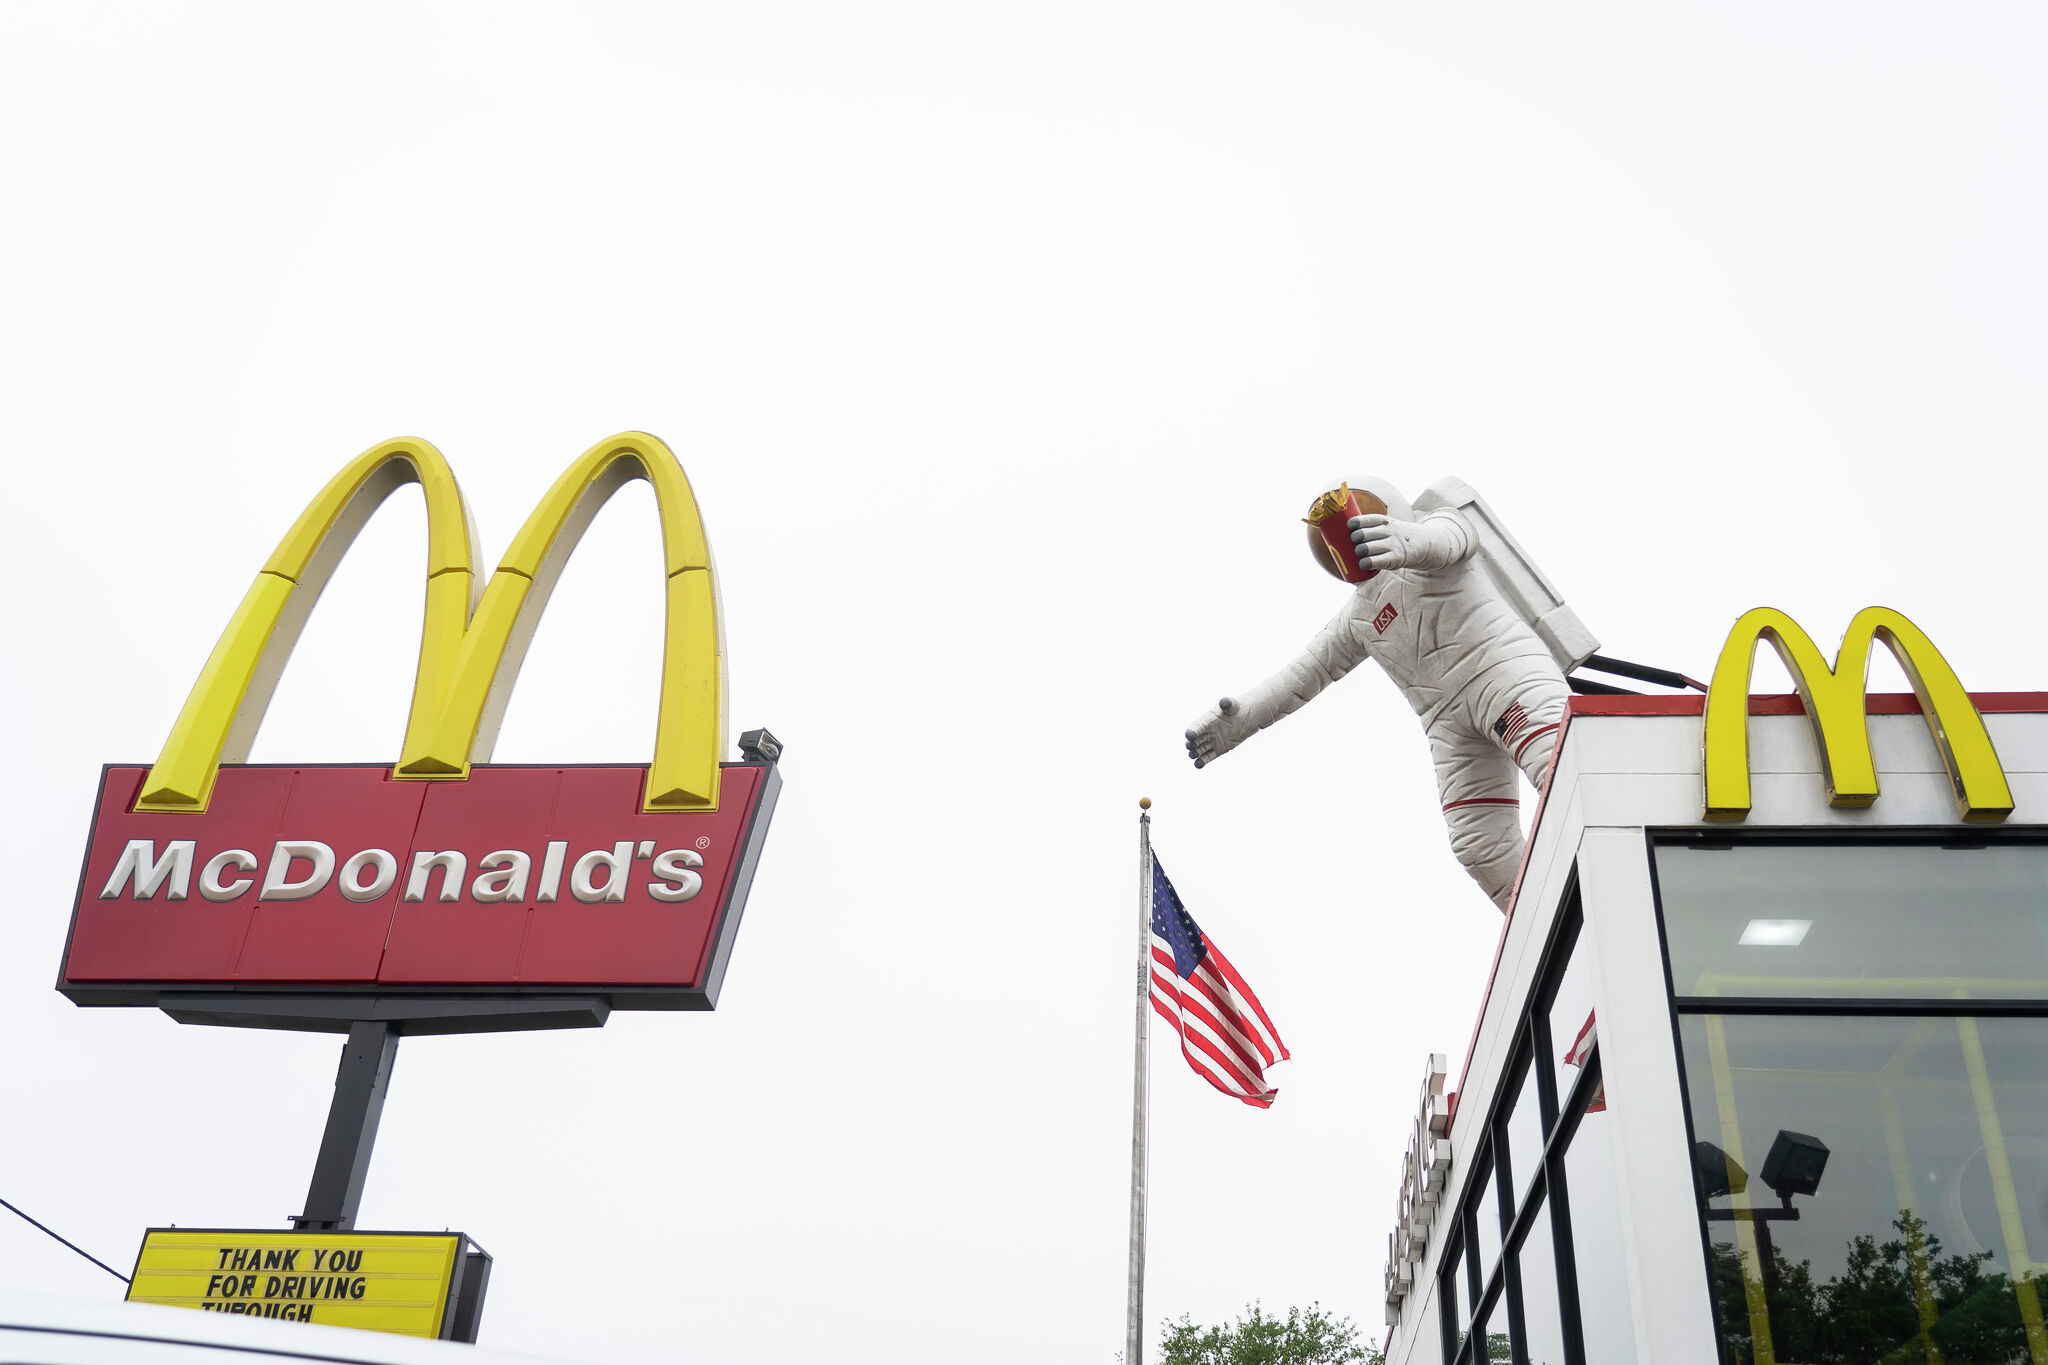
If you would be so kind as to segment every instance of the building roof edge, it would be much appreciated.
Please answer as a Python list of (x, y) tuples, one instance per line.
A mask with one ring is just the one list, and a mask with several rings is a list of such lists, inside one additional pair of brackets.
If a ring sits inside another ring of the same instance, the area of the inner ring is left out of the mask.
[[(1661, 716), (1702, 714), (1705, 696), (1690, 693), (1674, 695), (1584, 695), (1572, 697), (1569, 706), (1571, 716)], [(1973, 692), (1969, 694), (1981, 714), (2048, 713), (2048, 692)], [(1866, 695), (1867, 714), (1917, 714), (1921, 710), (1917, 697), (1912, 693), (1874, 693)], [(1748, 712), (1752, 715), (1803, 714), (1805, 707), (1797, 694), (1751, 694)]]

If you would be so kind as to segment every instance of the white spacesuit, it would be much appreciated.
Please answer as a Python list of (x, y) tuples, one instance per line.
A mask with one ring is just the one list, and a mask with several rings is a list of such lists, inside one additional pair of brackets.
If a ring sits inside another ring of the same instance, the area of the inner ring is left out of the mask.
[[(1385, 503), (1389, 511), (1349, 519), (1360, 571), (1371, 571), (1335, 617), (1284, 670), (1248, 691), (1223, 700), (1187, 731), (1188, 749), (1198, 768), (1295, 710), (1368, 657), (1375, 659), (1404, 694), (1428, 733), (1453, 852), (1499, 908), (1507, 911), (1522, 853), (1517, 768), (1540, 788), (1546, 778), (1570, 692), (1563, 672), (1599, 648), (1472, 490), (1452, 479), (1429, 490), (1420, 519), (1400, 491), (1381, 479), (1350, 480)], [(1325, 571), (1340, 571), (1319, 548)]]

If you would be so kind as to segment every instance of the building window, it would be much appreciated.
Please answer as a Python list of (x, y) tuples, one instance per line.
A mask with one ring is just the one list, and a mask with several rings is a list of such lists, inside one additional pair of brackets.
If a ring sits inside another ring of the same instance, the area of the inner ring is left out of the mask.
[(1590, 1365), (1626, 1365), (1636, 1359), (1633, 1317), (1630, 1305), (1617, 1174), (1605, 1101), (1590, 1097), (1564, 1154), (1564, 1176), (1570, 1190), (1569, 1218), (1576, 1292), (1584, 1359)]
[[(1607, 1139), (1591, 981), (1591, 949), (1581, 950), (1582, 916), (1575, 882), (1568, 890), (1530, 1002), (1516, 1029), (1511, 1059), (1475, 1153), (1439, 1281), (1444, 1357), (1455, 1365), (1633, 1365), (1634, 1357), (1614, 1172)], [(1481, 1121), (1477, 1114), (1460, 1112), (1459, 1125)]]
[(1653, 848), (1691, 1125), (1697, 1197), (1723, 1359), (1729, 1362), (2048, 1362), (2040, 1277), (2048, 1258), (2048, 844), (2003, 840), (1961, 848), (1926, 839), (1711, 839), (1694, 834), (1656, 838)]
[(1528, 1222), (1527, 1229), (1514, 1253), (1520, 1296), (1523, 1353), (1528, 1361), (1564, 1362), (1565, 1353), (1552, 1229), (1545, 1211), (1539, 1208)]
[(1978, 1000), (2048, 1000), (2048, 898), (2048, 844), (2004, 842), (1965, 848), (1899, 841), (1797, 842), (1787, 839), (1739, 843), (1690, 836), (1656, 842), (1657, 879), (1675, 995), (1680, 998)]

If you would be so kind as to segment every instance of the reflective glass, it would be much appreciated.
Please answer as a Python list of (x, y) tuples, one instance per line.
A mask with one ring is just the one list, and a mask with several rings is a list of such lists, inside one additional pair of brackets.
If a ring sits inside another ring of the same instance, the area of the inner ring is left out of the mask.
[(1547, 1014), (1556, 1094), (1560, 1113), (1566, 1106), (1586, 1055), (1591, 1049), (1595, 1035), (1590, 953), (1586, 940), (1587, 931), (1582, 927)]
[(1681, 845), (1658, 845), (1656, 867), (1675, 992), (1681, 996), (1932, 998), (2048, 998), (2048, 845), (1997, 844), (1973, 849), (1865, 842), (1830, 846), (1755, 843), (1714, 850)]
[(1534, 1222), (1515, 1253), (1522, 1307), (1524, 1355), (1529, 1365), (1561, 1365), (1565, 1363), (1556, 1266), (1548, 1211), (1539, 1204)]
[(2048, 1249), (2048, 1020), (2007, 1018), (1858, 1018), (1685, 1015), (1681, 1027), (1720, 1329), (1737, 1365), (1772, 1356), (1781, 1361), (2026, 1361), (2043, 1313), (2029, 1249)]
[(1478, 1365), (1510, 1365), (1512, 1358), (1507, 1327), (1507, 1316), (1504, 1299), (1498, 1296), (1481, 1323), (1475, 1326), (1471, 1359)]
[(1580, 1121), (1567, 1146), (1563, 1160), (1581, 1325), (1587, 1365), (1634, 1365), (1636, 1357), (1620, 1208), (1608, 1115), (1603, 1108), (1590, 1108)]
[(1482, 1293), (1498, 1261), (1502, 1241), (1500, 1211), (1495, 1170), (1489, 1160), (1477, 1178), (1482, 1187), (1474, 1209), (1476, 1261)]
[(1519, 1207), (1541, 1166), (1543, 1133), (1539, 1110), (1538, 1084), (1534, 1066), (1524, 1068), (1520, 1085), (1507, 1119), (1508, 1163), (1513, 1182), (1515, 1206)]

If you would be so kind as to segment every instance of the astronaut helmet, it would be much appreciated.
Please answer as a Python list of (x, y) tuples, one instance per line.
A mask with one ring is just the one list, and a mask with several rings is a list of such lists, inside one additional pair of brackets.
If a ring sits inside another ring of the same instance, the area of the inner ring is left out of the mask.
[(1373, 475), (1363, 475), (1329, 485), (1312, 503), (1306, 518), (1309, 548), (1319, 567), (1334, 577), (1351, 584), (1363, 583), (1376, 575), (1378, 571), (1359, 568), (1351, 551), (1348, 530), (1336, 541), (1326, 536), (1320, 523), (1344, 507), (1346, 491), (1355, 495), (1358, 505), (1368, 512), (1383, 512), (1394, 520), (1413, 521), (1413, 506), (1392, 481)]

